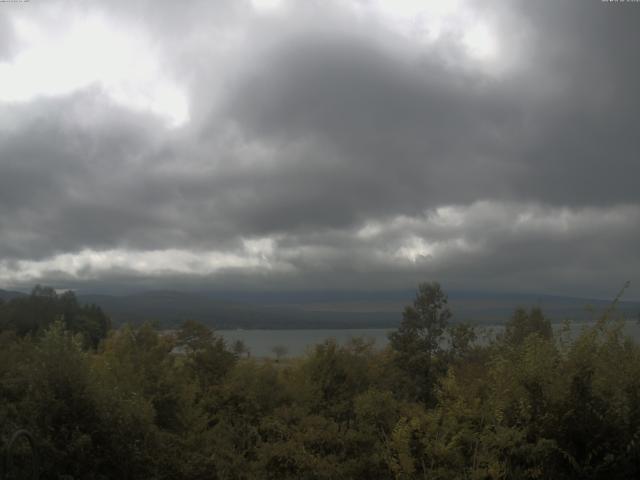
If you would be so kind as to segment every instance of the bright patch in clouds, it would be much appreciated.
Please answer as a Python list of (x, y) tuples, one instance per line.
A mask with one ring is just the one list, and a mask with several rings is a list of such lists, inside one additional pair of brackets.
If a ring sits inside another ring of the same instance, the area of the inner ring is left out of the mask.
[(165, 119), (168, 125), (176, 128), (189, 121), (188, 97), (178, 86), (163, 76), (160, 60), (152, 45), (136, 33), (115, 28), (100, 17), (93, 16), (75, 19), (61, 32), (25, 18), (13, 19), (14, 30), (21, 47), (17, 55), (8, 62), (0, 63), (0, 102), (25, 102), (37, 97), (67, 95), (79, 89), (98, 84), (112, 100), (124, 107), (157, 115)]
[(282, 0), (252, 0), (251, 3), (254, 9), (260, 12), (267, 12), (275, 10), (282, 6)]
[(10, 263), (0, 262), (0, 280), (9, 283), (27, 283), (38, 280), (49, 273), (59, 274), (76, 279), (93, 279), (112, 272), (135, 272), (135, 275), (157, 276), (181, 274), (190, 275), (210, 275), (225, 270), (235, 269), (247, 271), (260, 270), (273, 270), (274, 266), (270, 255), (268, 242), (245, 241), (245, 251), (236, 252), (214, 251), (195, 251), (180, 249), (171, 249), (144, 251), (131, 251), (119, 249), (103, 250), (86, 249), (79, 252), (61, 254), (42, 260), (22, 260)]
[(436, 40), (447, 30), (451, 28), (453, 23), (459, 22), (456, 18), (460, 16), (463, 6), (461, 1), (457, 0), (379, 0), (374, 3), (382, 14), (389, 20), (401, 31), (412, 35), (423, 40), (432, 41)]
[(413, 40), (426, 45), (432, 44), (444, 37), (448, 36), (459, 41), (459, 45), (469, 60), (480, 62), (493, 62), (499, 59), (500, 53), (497, 32), (473, 10), (473, 3), (457, 0), (377, 0), (374, 4), (388, 25), (397, 32)]
[(463, 37), (463, 42), (470, 55), (478, 59), (483, 59), (487, 60), (495, 58), (498, 53), (498, 48), (497, 41), (493, 34), (487, 26), (482, 24), (479, 24), (466, 31)]
[(433, 255), (435, 249), (433, 244), (429, 243), (422, 238), (415, 236), (411, 236), (403, 246), (398, 249), (397, 256), (403, 259), (407, 259), (412, 262), (417, 262), (421, 259), (427, 258)]

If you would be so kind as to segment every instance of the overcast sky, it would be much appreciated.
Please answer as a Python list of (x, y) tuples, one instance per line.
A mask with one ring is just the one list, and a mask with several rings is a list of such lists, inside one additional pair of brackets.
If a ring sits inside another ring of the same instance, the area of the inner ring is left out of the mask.
[(140, 0), (79, 1), (33, 0), (22, 3), (0, 3), (0, 288), (27, 288), (38, 282), (82, 291), (112, 288), (390, 289), (411, 288), (420, 280), (439, 280), (448, 289), (513, 291), (611, 297), (627, 279), (633, 282), (626, 298), (640, 298), (640, 3), (584, 1), (326, 0)]

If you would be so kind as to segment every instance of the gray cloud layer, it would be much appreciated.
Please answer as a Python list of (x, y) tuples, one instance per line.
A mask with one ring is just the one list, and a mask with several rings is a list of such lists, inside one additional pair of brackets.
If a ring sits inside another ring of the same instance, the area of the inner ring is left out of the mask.
[(20, 52), (18, 33), (7, 27), (20, 15), (44, 26), (65, 19), (94, 15), (148, 38), (166, 77), (187, 93), (190, 121), (171, 129), (156, 114), (118, 102), (105, 84), (90, 82), (64, 93), (0, 102), (0, 284), (20, 286), (38, 281), (95, 288), (112, 284), (272, 288), (403, 288), (433, 277), (452, 287), (608, 295), (626, 280), (638, 278), (640, 229), (639, 150), (640, 65), (634, 52), (640, 40), (640, 4), (597, 2), (486, 2), (467, 7), (473, 18), (486, 18), (495, 30), (498, 53), (489, 61), (470, 57), (454, 25), (433, 42), (420, 42), (360, 2), (290, 2), (267, 12), (242, 2), (102, 2), (55, 2), (0, 10), (0, 62), (10, 63)]

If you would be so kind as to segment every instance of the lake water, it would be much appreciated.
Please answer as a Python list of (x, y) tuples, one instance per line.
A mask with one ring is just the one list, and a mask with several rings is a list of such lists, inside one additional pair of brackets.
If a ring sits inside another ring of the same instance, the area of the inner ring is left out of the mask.
[[(287, 356), (299, 356), (305, 354), (308, 349), (331, 338), (335, 339), (340, 344), (344, 344), (351, 339), (360, 337), (374, 340), (376, 347), (383, 348), (388, 344), (388, 334), (396, 329), (292, 329), (290, 330), (221, 330), (217, 331), (230, 345), (237, 340), (242, 340), (248, 348), (252, 356), (259, 357), (271, 357), (275, 356), (272, 349), (277, 346), (284, 346), (287, 350)], [(482, 342), (504, 329), (502, 325), (479, 326), (479, 340)], [(628, 321), (625, 325), (625, 333), (640, 342), (640, 325), (634, 321)], [(580, 333), (588, 324), (582, 323), (573, 323), (571, 326), (572, 336)], [(561, 325), (554, 325), (554, 329), (559, 329)]]
[(332, 338), (342, 345), (352, 338), (364, 337), (374, 340), (376, 346), (383, 348), (388, 342), (387, 335), (394, 329), (303, 329), (291, 330), (221, 330), (217, 331), (230, 345), (237, 340), (242, 340), (250, 351), (252, 356), (263, 357), (274, 356), (272, 349), (276, 346), (285, 346), (288, 352), (286, 356), (299, 356), (304, 354), (308, 348)]

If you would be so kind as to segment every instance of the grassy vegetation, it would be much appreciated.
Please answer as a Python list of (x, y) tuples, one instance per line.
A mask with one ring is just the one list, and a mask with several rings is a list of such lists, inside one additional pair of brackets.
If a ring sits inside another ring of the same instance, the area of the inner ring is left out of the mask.
[(172, 335), (161, 335), (150, 325), (109, 329), (99, 308), (78, 306), (69, 295), (60, 296), (44, 288), (27, 299), (0, 304), (0, 433), (4, 439), (17, 428), (28, 428), (38, 440), (42, 461), (42, 478), (113, 479), (538, 479), (591, 479), (636, 478), (640, 472), (640, 346), (622, 334), (622, 321), (611, 308), (577, 338), (554, 333), (540, 309), (516, 310), (503, 335), (491, 342), (479, 344), (472, 326), (451, 324), (447, 298), (437, 284), (420, 284), (415, 302), (404, 310), (402, 323), (382, 352), (359, 338), (342, 347), (331, 341), (320, 344), (303, 357), (264, 361), (247, 358), (238, 345), (230, 346), (203, 325), (188, 321)]

